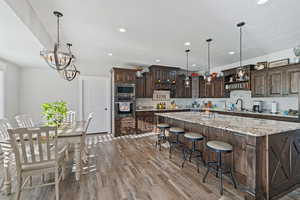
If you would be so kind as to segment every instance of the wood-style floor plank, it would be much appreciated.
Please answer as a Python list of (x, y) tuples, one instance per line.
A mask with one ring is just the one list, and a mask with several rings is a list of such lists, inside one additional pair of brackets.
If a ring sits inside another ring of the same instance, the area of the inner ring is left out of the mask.
[[(206, 184), (202, 183), (202, 178), (205, 172), (205, 168), (201, 167), (198, 174), (195, 164), (187, 162), (184, 169), (180, 167), (182, 159), (179, 151), (175, 153), (171, 160), (168, 157), (168, 149), (164, 146), (161, 152), (155, 149), (154, 142), (156, 137), (152, 134), (132, 137), (113, 138), (109, 136), (95, 136), (88, 138), (89, 151), (90, 153), (89, 166), (85, 171), (79, 182), (75, 181), (74, 173), (72, 173), (72, 161), (69, 161), (67, 178), (61, 182), (60, 191), (60, 199), (65, 200), (166, 200), (239, 200), (243, 199), (243, 193), (233, 188), (229, 181), (224, 180), (224, 197), (219, 196), (219, 181), (213, 174), (209, 174)], [(22, 193), (23, 199), (34, 200), (55, 200), (55, 195), (54, 186), (47, 187), (26, 191)], [(282, 198), (281, 200), (300, 200), (300, 188)], [(3, 166), (0, 162), (0, 187), (3, 188)], [(7, 197), (0, 193), (0, 200), (6, 200), (13, 199), (14, 195)], [(33, 182), (38, 182), (40, 177), (36, 177)]]

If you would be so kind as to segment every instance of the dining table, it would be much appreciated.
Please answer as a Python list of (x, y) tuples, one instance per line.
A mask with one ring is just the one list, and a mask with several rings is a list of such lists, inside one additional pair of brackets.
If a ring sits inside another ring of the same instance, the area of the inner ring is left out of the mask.
[[(78, 121), (71, 124), (65, 124), (58, 128), (57, 135), (58, 143), (73, 146), (74, 148), (74, 155), (73, 160), (74, 158), (75, 172), (75, 177), (78, 182), (80, 179), (82, 168), (82, 156), (81, 145), (83, 138), (85, 129), (86, 121)], [(11, 167), (13, 163), (10, 162), (14, 161), (12, 158), (12, 149), (9, 141), (3, 142), (2, 140), (2, 143), (6, 144), (3, 149), (2, 147), (4, 157), (3, 161), (4, 167), (4, 191), (6, 195), (7, 195), (11, 194), (12, 190), (12, 184)], [(37, 128), (39, 127), (34, 127)]]

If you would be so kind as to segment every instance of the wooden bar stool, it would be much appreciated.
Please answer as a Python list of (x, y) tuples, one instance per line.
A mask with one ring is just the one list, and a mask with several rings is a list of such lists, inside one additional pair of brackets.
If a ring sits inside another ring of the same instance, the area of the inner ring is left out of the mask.
[[(228, 168), (230, 169), (226, 171), (225, 172), (223, 168), (222, 157), (222, 153), (231, 153), (233, 152), (233, 148), (232, 145), (229, 144), (221, 141), (210, 141), (206, 143), (207, 148), (212, 151), (217, 153), (217, 161), (209, 161), (207, 166), (207, 170), (205, 175), (203, 178), (203, 183), (205, 183), (206, 179), (207, 176), (210, 170), (210, 169), (216, 172), (216, 176), (220, 178), (220, 194), (223, 195), (223, 174), (229, 173), (231, 177), (234, 187), (237, 188), (236, 184), (232, 171), (232, 167)], [(214, 168), (215, 166), (216, 168), (216, 169)]]
[[(169, 145), (170, 143), (169, 152), (169, 158), (171, 159), (172, 150), (177, 146), (181, 147), (182, 145), (182, 144), (179, 140), (179, 136), (184, 134), (185, 133), (184, 129), (176, 127), (171, 127), (169, 130), (170, 135), (169, 138)], [(175, 136), (175, 140), (173, 140), (172, 136)]]
[(159, 151), (161, 151), (161, 143), (165, 142), (166, 140), (166, 135), (165, 133), (166, 129), (170, 128), (169, 124), (163, 123), (159, 123), (161, 124), (157, 124), (157, 128), (161, 131), (160, 132), (157, 136), (157, 140), (155, 145), (157, 149), (157, 146), (159, 146)]
[(194, 155), (195, 153), (194, 158), (197, 158), (197, 170), (199, 174), (199, 158), (201, 158), (203, 162), (203, 152), (196, 148), (196, 143), (202, 141), (204, 138), (201, 134), (192, 132), (189, 132), (184, 134), (184, 139), (185, 137), (188, 141), (192, 142), (192, 148), (188, 148), (188, 147), (183, 150), (183, 159), (182, 168), (183, 168), (187, 157), (186, 155), (188, 152), (189, 156), (189, 163), (193, 157), (193, 153)]

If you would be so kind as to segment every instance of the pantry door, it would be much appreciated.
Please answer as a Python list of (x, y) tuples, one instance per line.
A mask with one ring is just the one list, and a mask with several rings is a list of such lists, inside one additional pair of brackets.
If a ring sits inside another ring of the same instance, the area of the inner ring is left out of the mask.
[(80, 111), (81, 119), (87, 119), (90, 112), (94, 113), (93, 114), (93, 119), (87, 132), (90, 133), (109, 132), (110, 128), (110, 111), (109, 107), (110, 103), (110, 92), (109, 77), (84, 76), (80, 76), (80, 100), (79, 99), (80, 107)]

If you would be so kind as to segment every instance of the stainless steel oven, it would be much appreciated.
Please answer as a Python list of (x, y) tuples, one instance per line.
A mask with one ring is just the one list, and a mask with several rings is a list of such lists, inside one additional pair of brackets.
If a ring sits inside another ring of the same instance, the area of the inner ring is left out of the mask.
[(123, 84), (116, 84), (115, 87), (115, 102), (119, 102), (122, 101), (122, 102), (126, 101), (128, 102), (135, 101), (135, 84), (127, 84), (121, 83)]
[(120, 102), (115, 102), (115, 115), (117, 118), (128, 117), (135, 117), (135, 110), (136, 104), (135, 106), (135, 101), (128, 102), (124, 101), (118, 101)]

